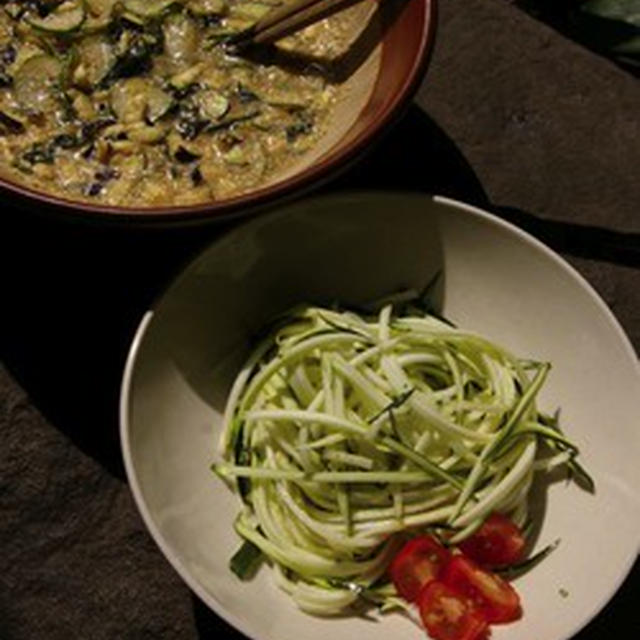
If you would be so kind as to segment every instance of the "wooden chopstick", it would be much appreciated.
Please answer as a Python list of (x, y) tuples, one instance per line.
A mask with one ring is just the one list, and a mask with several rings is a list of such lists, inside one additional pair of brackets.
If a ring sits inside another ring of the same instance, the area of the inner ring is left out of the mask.
[(232, 36), (225, 41), (226, 44), (239, 48), (253, 44), (265, 44), (272, 43), (336, 12), (364, 0), (295, 0), (274, 8), (252, 26)]

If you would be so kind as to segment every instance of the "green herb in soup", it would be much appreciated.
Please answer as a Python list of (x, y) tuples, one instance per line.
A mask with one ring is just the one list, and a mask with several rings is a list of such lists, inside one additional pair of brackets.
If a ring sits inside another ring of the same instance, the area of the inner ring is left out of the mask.
[[(257, 55), (238, 55), (221, 46), (226, 37), (249, 27), (280, 2), (271, 0), (30, 0), (18, 2), (0, 2), (0, 172), (33, 188), (75, 200), (87, 200), (102, 204), (148, 207), (173, 204), (189, 204), (227, 198), (258, 188), (298, 161), (323, 135), (340, 87), (329, 80), (327, 69), (309, 62), (314, 59), (330, 59), (347, 37), (341, 13), (280, 42), (277, 49), (264, 49)], [(279, 64), (285, 52), (289, 64)]]

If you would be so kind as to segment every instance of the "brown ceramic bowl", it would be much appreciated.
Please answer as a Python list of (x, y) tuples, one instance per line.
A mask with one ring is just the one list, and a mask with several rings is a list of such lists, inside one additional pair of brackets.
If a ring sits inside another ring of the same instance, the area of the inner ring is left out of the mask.
[(409, 103), (425, 72), (434, 40), (436, 23), (436, 0), (366, 0), (350, 10), (361, 11), (352, 45), (343, 57), (340, 67), (343, 71), (344, 87), (329, 130), (312, 150), (290, 169), (256, 190), (236, 197), (195, 205), (146, 208), (101, 205), (71, 200), (30, 189), (0, 175), (0, 189), (15, 207), (79, 219), (123, 223), (180, 223), (225, 220), (256, 211), (275, 202), (296, 196), (320, 184), (361, 155), (378, 135), (384, 131)]

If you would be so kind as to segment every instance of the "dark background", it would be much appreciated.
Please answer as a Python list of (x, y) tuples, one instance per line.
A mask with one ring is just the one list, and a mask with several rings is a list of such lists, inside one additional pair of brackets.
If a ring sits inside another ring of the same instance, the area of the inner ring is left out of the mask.
[[(117, 409), (120, 377), (129, 343), (142, 313), (184, 263), (225, 229), (218, 227), (137, 232), (75, 225), (14, 211), (6, 196), (2, 202), (2, 358), (0, 376), (0, 640), (160, 638), (206, 639), (225, 635), (239, 637), (192, 595), (166, 562), (146, 532), (128, 490), (119, 453)], [(324, 190), (353, 188), (410, 189), (447, 195), (484, 207), (528, 230), (558, 251), (590, 281), (617, 317), (640, 353), (640, 90), (634, 75), (602, 56), (577, 45), (504, 0), (441, 0), (438, 38), (431, 66), (411, 108), (368, 156)], [(578, 640), (640, 637), (640, 622), (636, 604), (640, 583), (639, 563), (610, 604), (577, 636)]]

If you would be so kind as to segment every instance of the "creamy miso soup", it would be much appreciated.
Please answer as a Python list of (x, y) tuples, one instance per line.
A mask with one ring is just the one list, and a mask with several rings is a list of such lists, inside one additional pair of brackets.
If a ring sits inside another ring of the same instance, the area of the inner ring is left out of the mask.
[(308, 153), (325, 133), (341, 91), (340, 83), (332, 77), (330, 61), (342, 52), (353, 28), (353, 17), (347, 10), (280, 41), (277, 46), (239, 52), (224, 45), (228, 36), (248, 28), (280, 2), (276, 0), (25, 0), (18, 2), (0, 2), (0, 173), (34, 189), (71, 199), (113, 205), (148, 207), (202, 203), (243, 194), (273, 181)]

